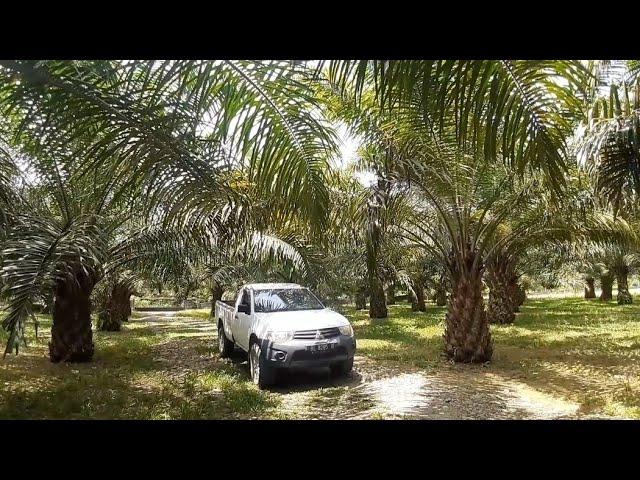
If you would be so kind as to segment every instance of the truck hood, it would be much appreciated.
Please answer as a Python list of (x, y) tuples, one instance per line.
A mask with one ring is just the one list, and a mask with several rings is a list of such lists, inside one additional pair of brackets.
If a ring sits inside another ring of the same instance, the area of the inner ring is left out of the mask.
[(256, 318), (260, 324), (260, 330), (265, 331), (269, 330), (278, 331), (287, 331), (306, 330), (344, 326), (349, 325), (348, 320), (342, 315), (330, 309), (326, 308), (321, 310), (310, 310), (279, 312), (265, 313), (256, 313)]

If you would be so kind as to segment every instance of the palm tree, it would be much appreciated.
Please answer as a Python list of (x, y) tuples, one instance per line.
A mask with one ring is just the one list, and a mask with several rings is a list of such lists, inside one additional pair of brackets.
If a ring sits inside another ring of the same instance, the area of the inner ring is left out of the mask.
[[(488, 239), (500, 221), (514, 207), (500, 202), (496, 192), (484, 197), (483, 204), (475, 205), (487, 178), (494, 189), (513, 172), (524, 174), (526, 166), (543, 171), (548, 185), (558, 192), (564, 184), (565, 160), (567, 156), (566, 136), (570, 133), (572, 122), (582, 114), (582, 97), (572, 87), (582, 88), (586, 73), (580, 62), (534, 61), (386, 61), (330, 62), (327, 75), (335, 91), (358, 104), (366, 103), (372, 89), (376, 108), (387, 118), (395, 119), (395, 126), (385, 131), (384, 139), (402, 155), (395, 155), (391, 170), (402, 180), (421, 193), (421, 201), (429, 207), (420, 211), (423, 220), (415, 222), (406, 234), (434, 254), (441, 256), (449, 272), (452, 284), (445, 329), (445, 353), (455, 361), (482, 362), (491, 359), (492, 347), (482, 296), (482, 275)], [(496, 164), (500, 158), (509, 167), (498, 176), (486, 172), (497, 173)], [(519, 203), (524, 196), (518, 193), (509, 199)]]
[(614, 82), (608, 86), (608, 95), (593, 94), (587, 117), (581, 126), (581, 131), (577, 138), (576, 149), (580, 161), (595, 176), (597, 193), (601, 194), (611, 202), (615, 211), (619, 211), (628, 200), (630, 193), (640, 194), (640, 110), (640, 79), (636, 63), (630, 62), (631, 67), (628, 75), (619, 82)]
[(520, 275), (517, 271), (521, 268), (521, 260), (530, 249), (551, 247), (558, 251), (573, 249), (575, 256), (584, 256), (590, 248), (627, 241), (634, 234), (626, 221), (618, 221), (595, 203), (590, 193), (590, 185), (587, 178), (578, 171), (574, 165), (569, 167), (570, 175), (566, 182), (563, 198), (559, 201), (543, 187), (542, 183), (534, 181), (534, 187), (529, 194), (534, 200), (525, 204), (521, 210), (512, 214), (495, 230), (494, 237), (491, 242), (496, 248), (487, 262), (486, 281), (490, 288), (489, 303), (489, 319), (498, 323), (512, 323), (515, 318), (514, 314), (525, 299), (526, 293), (518, 281)]
[(614, 279), (617, 284), (617, 304), (628, 304), (633, 303), (633, 299), (629, 291), (628, 280), (629, 274), (636, 270), (640, 264), (640, 255), (636, 252), (632, 253), (623, 245), (611, 245), (606, 249), (606, 253), (602, 258), (602, 263), (599, 264), (602, 293), (600, 299), (604, 301), (613, 300), (612, 290)]
[[(9, 142), (27, 153), (46, 175), (46, 188), (52, 207), (34, 209), (18, 216), (5, 244), (3, 278), (10, 301), (9, 313), (2, 324), (11, 332), (7, 351), (17, 347), (24, 331), (24, 322), (32, 310), (32, 299), (44, 290), (51, 289), (55, 294), (51, 349), (51, 360), (84, 361), (92, 357), (89, 295), (102, 276), (112, 238), (105, 207), (139, 193), (144, 208), (135, 210), (166, 226), (174, 221), (181, 226), (210, 232), (221, 212), (242, 210), (244, 190), (249, 189), (305, 218), (318, 228), (326, 217), (327, 194), (324, 185), (326, 161), (334, 146), (331, 130), (319, 119), (304, 66), (292, 66), (286, 62), (95, 61), (4, 61), (0, 63), (0, 116)], [(246, 172), (247, 183), (240, 185), (236, 171)], [(78, 195), (74, 185), (82, 183), (85, 195)], [(95, 180), (95, 191), (85, 190)]]
[(593, 268), (590, 268), (588, 272), (584, 276), (584, 284), (585, 282), (584, 291), (584, 299), (591, 299), (596, 298), (595, 283), (595, 277), (596, 275)]
[(617, 304), (629, 304), (633, 303), (633, 299), (629, 291), (628, 280), (628, 276), (630, 272), (630, 266), (636, 266), (638, 263), (638, 254), (628, 254), (624, 255), (617, 255), (612, 265), (612, 270), (615, 272), (617, 284)]
[(599, 298), (602, 301), (608, 301), (612, 300), (613, 296), (612, 294), (613, 284), (615, 280), (615, 275), (608, 266), (603, 264), (599, 264), (600, 272), (600, 276), (601, 294)]
[(97, 317), (97, 328), (102, 331), (120, 331), (122, 323), (127, 321), (131, 314), (131, 296), (135, 294), (139, 288), (137, 278), (132, 272), (128, 271), (120, 275), (109, 275), (100, 281), (94, 290), (92, 300)]

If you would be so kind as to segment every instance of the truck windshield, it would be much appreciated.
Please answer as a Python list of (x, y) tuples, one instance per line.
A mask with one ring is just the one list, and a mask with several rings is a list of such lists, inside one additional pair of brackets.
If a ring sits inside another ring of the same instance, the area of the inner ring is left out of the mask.
[(323, 309), (324, 307), (315, 296), (308, 289), (272, 289), (268, 290), (259, 290), (255, 292), (254, 301), (255, 312), (261, 313), (265, 313), (283, 311), (291, 311), (308, 310)]

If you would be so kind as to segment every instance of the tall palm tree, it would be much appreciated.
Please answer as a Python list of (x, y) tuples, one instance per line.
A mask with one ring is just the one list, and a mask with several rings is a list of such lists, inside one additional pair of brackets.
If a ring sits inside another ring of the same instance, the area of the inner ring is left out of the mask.
[(640, 194), (640, 78), (635, 61), (630, 63), (631, 68), (628, 75), (620, 81), (608, 85), (608, 95), (595, 94), (576, 140), (576, 149), (579, 160), (595, 176), (597, 192), (605, 196), (612, 204), (616, 212), (623, 208), (630, 193)]
[[(7, 141), (27, 152), (45, 174), (46, 191), (51, 205), (19, 215), (5, 242), (3, 278), (11, 304), (3, 325), (11, 331), (7, 351), (18, 346), (36, 294), (49, 288), (55, 292), (51, 353), (52, 360), (84, 361), (93, 355), (88, 297), (103, 274), (114, 230), (108, 227), (107, 205), (138, 195), (143, 207), (135, 210), (157, 223), (210, 231), (221, 214), (242, 211), (244, 190), (250, 189), (309, 220), (318, 228), (326, 217), (326, 191), (324, 185), (327, 158), (334, 146), (331, 130), (321, 121), (306, 78), (307, 69), (283, 62), (113, 61), (0, 61), (0, 116)], [(92, 181), (97, 184), (93, 192), (85, 189)], [(84, 197), (73, 188), (82, 183)], [(237, 171), (246, 172), (239, 180)]]
[[(385, 118), (393, 118), (395, 125), (385, 130), (383, 138), (400, 152), (392, 167), (398, 178), (416, 190), (428, 208), (421, 211), (422, 218), (431, 222), (419, 221), (405, 233), (445, 261), (452, 283), (445, 332), (445, 351), (451, 359), (466, 362), (482, 362), (491, 359), (492, 347), (482, 296), (482, 275), (488, 239), (500, 222), (514, 206), (502, 203), (497, 192), (488, 195), (480, 205), (475, 205), (479, 192), (498, 187), (514, 173), (522, 175), (529, 168), (542, 171), (547, 184), (557, 192), (564, 186), (568, 148), (565, 139), (571, 132), (572, 122), (582, 116), (584, 85), (587, 73), (579, 62), (547, 61), (342, 61), (330, 62), (327, 75), (332, 88), (358, 105), (368, 101), (372, 92), (376, 109)], [(527, 196), (518, 193), (509, 197), (516, 203)], [(498, 162), (508, 166), (496, 177)]]

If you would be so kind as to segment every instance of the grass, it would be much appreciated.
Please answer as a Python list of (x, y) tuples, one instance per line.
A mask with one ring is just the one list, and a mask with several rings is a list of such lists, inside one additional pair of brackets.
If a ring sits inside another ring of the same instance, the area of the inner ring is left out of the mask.
[[(530, 299), (525, 303), (512, 326), (491, 326), (495, 354), (487, 370), (494, 374), (523, 382), (536, 389), (571, 400), (580, 406), (580, 413), (640, 418), (640, 304), (619, 306), (616, 302), (603, 302), (578, 298)], [(406, 305), (390, 307), (390, 318), (386, 321), (371, 322), (366, 311), (344, 311), (353, 323), (357, 338), (359, 352), (390, 367), (396, 365), (427, 369), (442, 368), (446, 362), (441, 356), (444, 308), (430, 306), (426, 312), (411, 312)]]
[[(96, 353), (93, 362), (79, 365), (51, 364), (47, 358), (47, 345), (51, 319), (41, 314), (40, 338), (36, 339), (31, 328), (29, 334), (29, 348), (23, 349), (19, 356), (9, 355), (0, 364), (0, 418), (129, 418), (152, 419), (229, 418), (291, 418), (297, 415), (283, 407), (283, 393), (259, 391), (249, 380), (245, 365), (218, 360), (213, 326), (208, 320), (208, 309), (178, 312), (176, 318), (154, 323), (143, 318), (151, 314), (136, 314), (137, 320), (129, 322), (117, 333), (95, 332)], [(481, 372), (524, 383), (533, 389), (569, 400), (579, 405), (580, 413), (640, 418), (640, 304), (619, 306), (614, 302), (607, 303), (576, 298), (529, 299), (512, 326), (491, 326), (495, 349), (492, 362)], [(366, 312), (347, 308), (343, 313), (354, 323), (359, 354), (381, 371), (412, 370), (431, 372), (453, 368), (441, 357), (444, 308), (430, 306), (426, 312), (412, 312), (406, 304), (389, 306), (390, 318), (383, 321), (371, 321)], [(313, 412), (334, 406), (349, 409), (355, 405), (364, 410), (375, 407), (369, 399), (342, 385), (310, 390), (304, 400)], [(6, 334), (0, 331), (0, 341), (6, 341)], [(469, 366), (458, 369), (483, 368)]]
[[(93, 362), (85, 364), (51, 364), (47, 357), (48, 334), (51, 324), (51, 318), (42, 314), (39, 340), (30, 331), (29, 348), (22, 350), (19, 356), (8, 355), (0, 364), (0, 419), (183, 419), (206, 418), (279, 418), (283, 415), (276, 411), (278, 401), (274, 394), (258, 390), (243, 373), (243, 369), (217, 361), (210, 332), (204, 333), (175, 321), (166, 328), (153, 328), (144, 322), (128, 322), (121, 332), (94, 332), (96, 351)], [(184, 366), (172, 367), (179, 362), (163, 361), (163, 352), (170, 360), (172, 351), (180, 355), (183, 350), (205, 358), (204, 367), (194, 371)], [(0, 341), (6, 341), (4, 331), (0, 336)]]
[(176, 316), (183, 317), (188, 317), (202, 319), (206, 320), (210, 318), (210, 311), (209, 307), (204, 309), (192, 309), (184, 310), (176, 312)]

